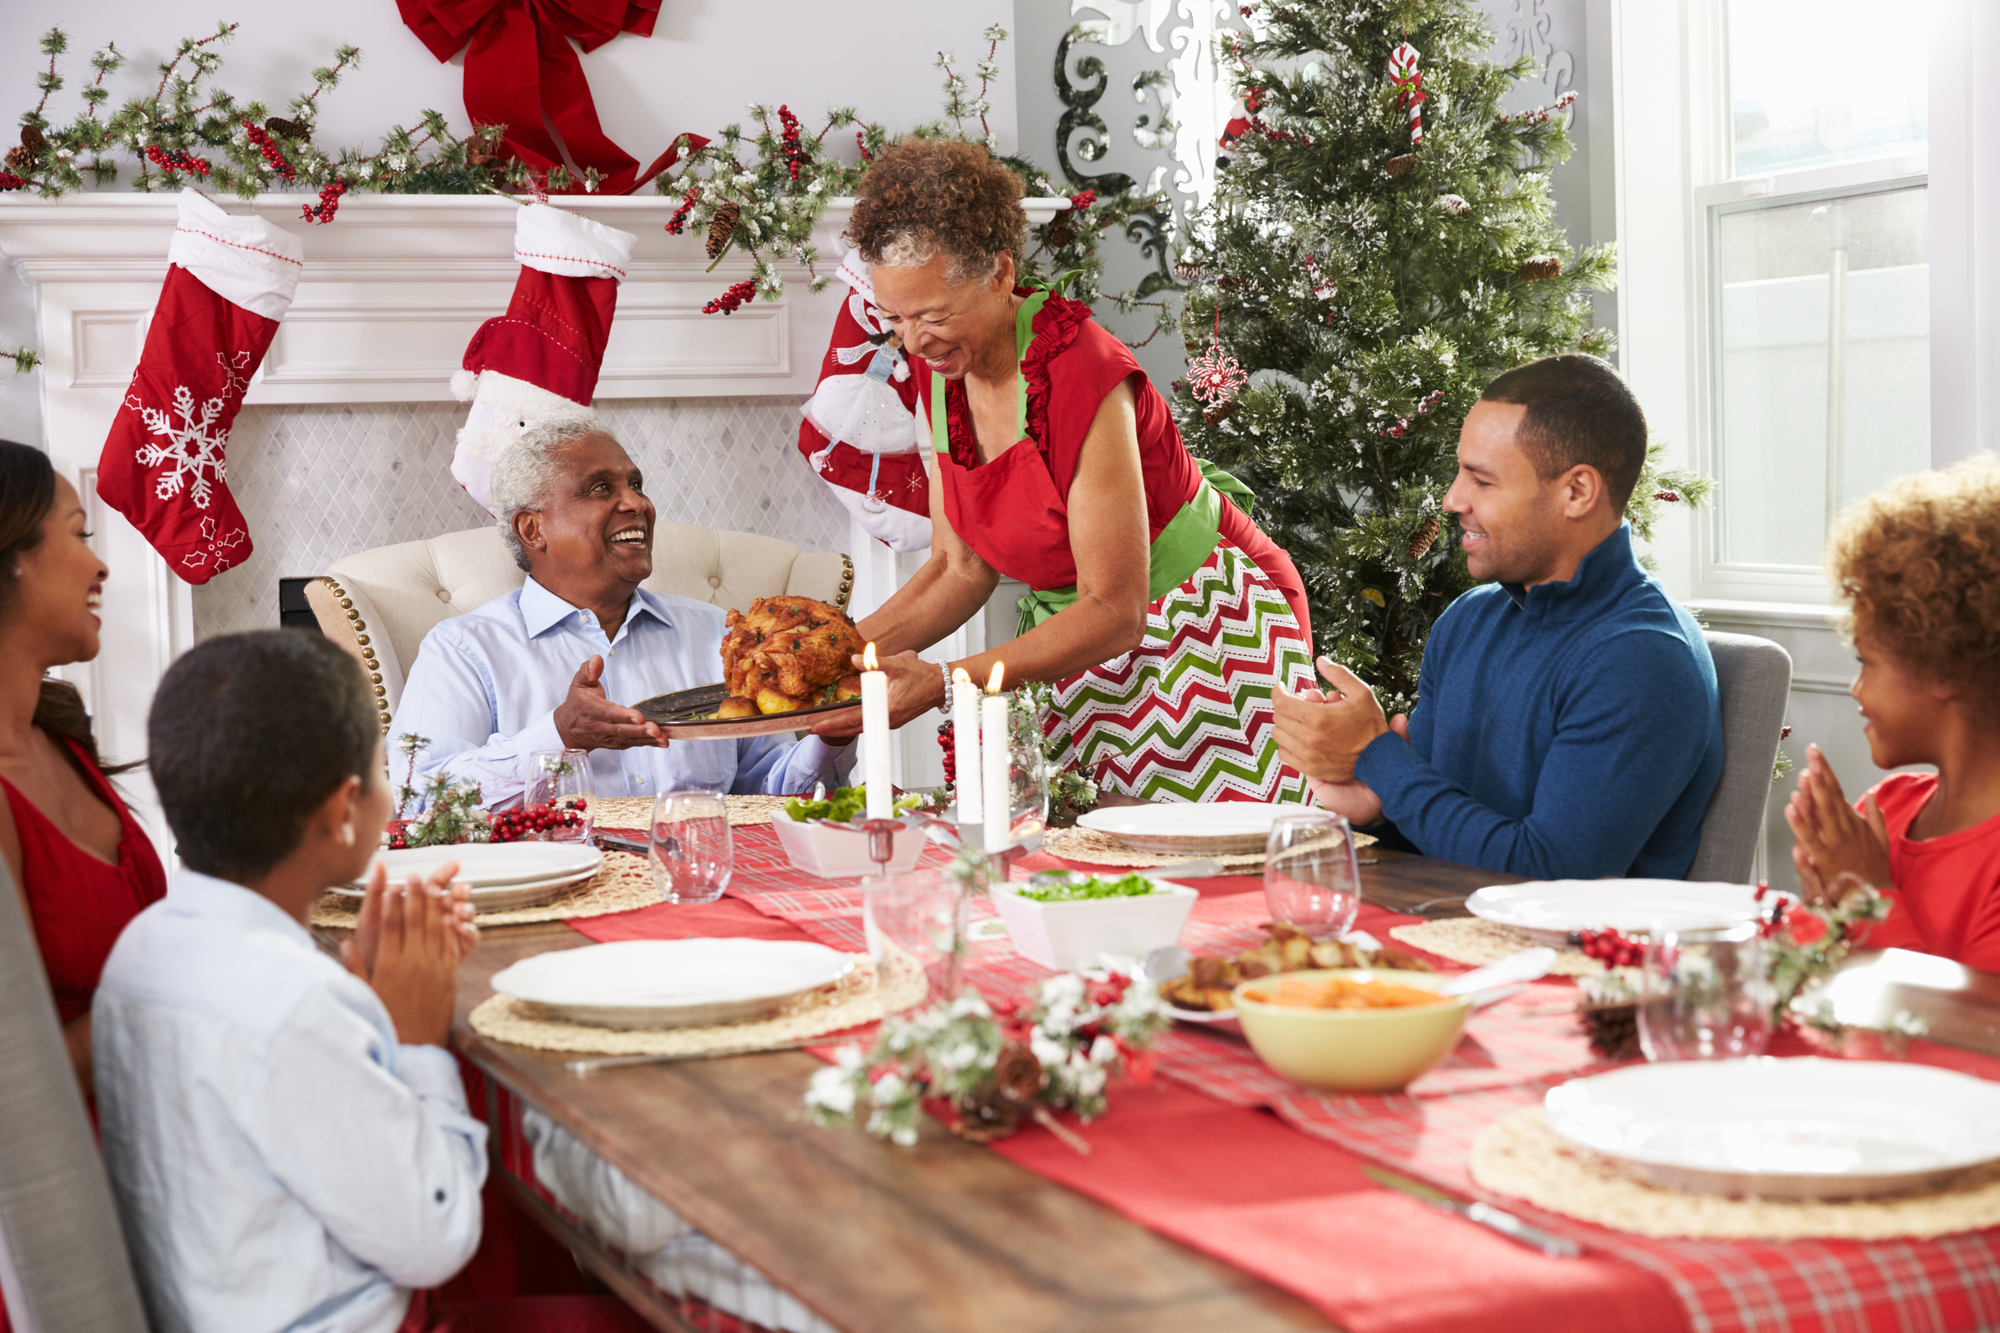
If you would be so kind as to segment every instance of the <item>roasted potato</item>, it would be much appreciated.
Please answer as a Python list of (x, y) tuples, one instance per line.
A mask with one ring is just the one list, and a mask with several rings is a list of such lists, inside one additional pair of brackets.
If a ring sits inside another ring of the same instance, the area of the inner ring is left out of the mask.
[[(858, 695), (860, 689), (851, 658), (864, 647), (855, 626), (836, 606), (795, 595), (758, 598), (747, 611), (730, 610), (721, 650), (725, 684), (733, 696), (754, 700), (761, 714), (782, 713)], [(854, 681), (851, 695), (843, 691), (848, 680)]]

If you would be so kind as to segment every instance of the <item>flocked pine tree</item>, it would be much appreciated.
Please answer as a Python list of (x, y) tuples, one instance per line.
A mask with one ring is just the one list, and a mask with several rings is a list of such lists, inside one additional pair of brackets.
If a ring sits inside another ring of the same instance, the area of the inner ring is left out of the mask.
[[(1472, 582), (1441, 501), (1454, 475), (1457, 430), (1486, 383), (1506, 369), (1558, 351), (1609, 352), (1609, 334), (1592, 328), (1588, 291), (1609, 287), (1615, 270), (1608, 246), (1573, 252), (1554, 220), (1548, 172), (1569, 155), (1560, 106), (1507, 116), (1500, 100), (1532, 65), (1499, 66), (1481, 58), (1494, 38), (1465, 0), (1287, 0), (1245, 7), (1254, 31), (1224, 53), (1245, 104), (1213, 204), (1194, 218), (1181, 254), (1189, 374), (1173, 400), (1183, 433), (1194, 452), (1228, 469), (1255, 492), (1255, 519), (1293, 557), (1307, 583), (1318, 647), (1371, 681), (1392, 711), (1414, 697), (1423, 644), (1437, 615)], [(1665, 500), (1700, 501), (1706, 479), (1647, 470), (1630, 513), (1642, 537)], [(1239, 391), (1225, 362), (1227, 357), (1249, 375)]]

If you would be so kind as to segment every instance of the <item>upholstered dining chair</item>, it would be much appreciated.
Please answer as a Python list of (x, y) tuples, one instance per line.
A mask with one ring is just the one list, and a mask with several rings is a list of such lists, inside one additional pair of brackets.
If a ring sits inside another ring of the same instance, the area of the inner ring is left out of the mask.
[[(307, 584), (306, 595), (322, 631), (362, 661), (371, 678), (385, 734), (398, 703), (404, 680), (425, 634), (435, 625), (521, 586), (525, 580), (494, 526), (363, 551), (332, 563), (326, 574)], [(786, 594), (806, 596), (846, 608), (854, 580), (852, 561), (845, 554), (809, 554), (792, 542), (760, 535), (662, 522), (655, 527), (654, 572), (643, 587), (741, 610), (757, 597)]]
[(1782, 732), (1792, 673), (1792, 659), (1781, 645), (1759, 637), (1705, 632), (1718, 677), (1725, 755), (1723, 772), (1707, 806), (1697, 854), (1685, 877), (1689, 881), (1747, 883), (1750, 879), (1773, 780), (1773, 767)]
[(0, 863), (0, 1071), (0, 1233), (0, 1282), (13, 1329), (38, 1332), (145, 1333), (147, 1323), (109, 1186), (68, 1056), (41, 959), (11, 874)]

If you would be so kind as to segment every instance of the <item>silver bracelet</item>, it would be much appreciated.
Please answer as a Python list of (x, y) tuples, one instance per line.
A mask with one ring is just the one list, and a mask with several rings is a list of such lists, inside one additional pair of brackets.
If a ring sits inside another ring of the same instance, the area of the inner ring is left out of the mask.
[(951, 670), (948, 662), (939, 663), (944, 690), (944, 697), (937, 709), (949, 719), (952, 714), (953, 696)]

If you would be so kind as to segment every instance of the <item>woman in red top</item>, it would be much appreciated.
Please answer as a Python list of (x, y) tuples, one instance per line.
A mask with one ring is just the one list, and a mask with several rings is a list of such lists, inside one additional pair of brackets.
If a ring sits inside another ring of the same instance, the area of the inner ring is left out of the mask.
[[(1050, 732), (1062, 742), (1063, 756), (1113, 790), (1160, 800), (1305, 799), (1303, 778), (1279, 762), (1272, 727), (1271, 690), (1310, 684), (1310, 640), (1303, 586), (1290, 560), (1222, 492), (1243, 488), (1188, 454), (1166, 404), (1123, 344), (1092, 321), (1087, 307), (1053, 292), (1014, 285), (1026, 224), (1017, 177), (976, 144), (911, 139), (871, 164), (847, 234), (870, 267), (877, 304), (912, 359), (934, 463), (932, 557), (861, 629), (864, 638), (904, 658), (888, 662), (894, 725), (946, 702), (948, 670), (960, 666), (981, 684), (1003, 662), (1006, 682), (1046, 681), (1056, 686)], [(978, 614), (1003, 574), (1026, 583), (1016, 639), (939, 671), (914, 656)]]
[(1808, 895), (1823, 896), (1847, 873), (1886, 892), (1892, 912), (1867, 938), (1872, 947), (1902, 947), (1938, 954), (1982, 970), (2000, 972), (2000, 467), (1989, 458), (1906, 478), (1850, 510), (1830, 542), (1828, 568), (1853, 605), (1854, 639), (1861, 669), (1850, 691), (1860, 706), (1874, 764), (1883, 769), (1928, 763), (1936, 773), (1892, 773), (1850, 808), (1823, 754), (1814, 745), (1785, 815), (1795, 834), (1794, 859)]
[(28, 910), (79, 1081), (90, 1091), (90, 1005), (102, 967), (120, 931), (141, 909), (165, 895), (165, 876), (153, 846), (102, 772), (86, 711), (74, 686), (44, 678), (51, 667), (93, 659), (99, 651), (98, 601), (107, 571), (89, 547), (84, 510), (75, 490), (38, 449), (0, 440), (0, 711), (0, 851)]

